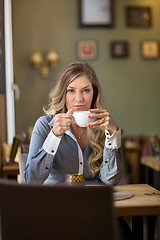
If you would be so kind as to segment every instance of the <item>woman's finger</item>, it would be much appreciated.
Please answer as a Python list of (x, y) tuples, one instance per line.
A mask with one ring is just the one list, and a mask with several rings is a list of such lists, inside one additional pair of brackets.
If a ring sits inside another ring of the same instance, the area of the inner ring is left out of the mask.
[(95, 111), (90, 113), (92, 114), (88, 117), (90, 118), (101, 119), (105, 120), (104, 119), (109, 116), (109, 113), (105, 110), (94, 109), (96, 110)]
[(58, 114), (56, 115), (54, 125), (52, 130), (55, 135), (57, 136), (61, 136), (64, 132), (70, 128), (71, 120), (71, 115), (69, 114), (65, 114), (66, 113), (62, 114)]

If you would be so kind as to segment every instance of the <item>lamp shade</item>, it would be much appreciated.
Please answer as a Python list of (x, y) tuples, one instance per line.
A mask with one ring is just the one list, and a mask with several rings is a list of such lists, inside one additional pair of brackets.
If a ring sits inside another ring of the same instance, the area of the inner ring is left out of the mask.
[(58, 60), (59, 58), (57, 54), (54, 49), (50, 49), (46, 55), (46, 59), (48, 63), (49, 64), (53, 67), (57, 66)]
[(40, 51), (38, 50), (36, 50), (32, 53), (31, 58), (31, 63), (36, 67), (40, 67), (40, 65), (41, 65), (43, 61), (43, 57)]

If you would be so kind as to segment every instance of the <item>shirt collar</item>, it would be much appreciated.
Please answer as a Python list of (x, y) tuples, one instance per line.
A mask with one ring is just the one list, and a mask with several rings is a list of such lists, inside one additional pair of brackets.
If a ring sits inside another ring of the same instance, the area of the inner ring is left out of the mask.
[(53, 117), (49, 123), (49, 126), (53, 127), (55, 119), (54, 120), (55, 116), (53, 116)]

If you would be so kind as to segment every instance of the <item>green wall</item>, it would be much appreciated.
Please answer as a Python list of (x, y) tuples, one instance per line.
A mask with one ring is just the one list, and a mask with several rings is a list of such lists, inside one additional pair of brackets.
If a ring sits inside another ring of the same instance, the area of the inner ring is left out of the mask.
[[(37, 118), (43, 114), (42, 107), (48, 103), (48, 93), (55, 84), (57, 77), (62, 69), (69, 63), (77, 60), (76, 45), (78, 40), (93, 39), (97, 41), (98, 47), (98, 57), (96, 60), (88, 61), (94, 68), (100, 81), (102, 87), (107, 108), (115, 119), (118, 124), (123, 128), (126, 134), (147, 134), (150, 132), (156, 132), (159, 136), (160, 132), (160, 109), (159, 105), (160, 97), (160, 58), (156, 60), (144, 60), (141, 56), (141, 41), (151, 39), (160, 40), (160, 5), (159, 0), (114, 0), (114, 17), (115, 26), (112, 28), (80, 28), (78, 25), (78, 0), (12, 0), (13, 10), (13, 34), (14, 62), (15, 82), (20, 86), (21, 92), (21, 98), (16, 104), (16, 132), (26, 131), (28, 127), (33, 125)], [(58, 66), (50, 72), (48, 79), (43, 79), (38, 71), (36, 71), (31, 67), (29, 61), (32, 50), (39, 49), (44, 53), (53, 46), (59, 55), (60, 59)], [(125, 13), (125, 6), (136, 5), (150, 6), (152, 9), (152, 28), (130, 28), (126, 26)], [(129, 44), (129, 57), (122, 59), (115, 59), (110, 56), (110, 42), (113, 40), (126, 40)]]

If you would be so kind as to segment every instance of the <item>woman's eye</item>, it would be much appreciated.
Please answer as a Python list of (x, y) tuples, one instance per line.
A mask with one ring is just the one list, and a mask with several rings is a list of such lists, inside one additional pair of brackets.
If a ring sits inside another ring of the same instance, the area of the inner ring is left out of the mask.
[(84, 92), (88, 93), (89, 91), (89, 89), (85, 89)]
[(72, 89), (68, 89), (67, 92), (73, 93), (75, 91)]

